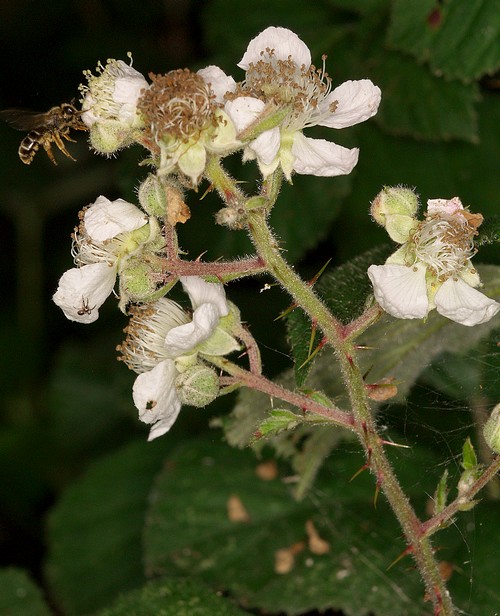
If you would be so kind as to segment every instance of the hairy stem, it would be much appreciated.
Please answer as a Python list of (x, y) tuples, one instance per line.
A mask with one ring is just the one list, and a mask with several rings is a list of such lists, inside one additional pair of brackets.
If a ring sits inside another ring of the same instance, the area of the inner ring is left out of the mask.
[[(435, 614), (442, 616), (451, 616), (455, 613), (453, 605), (442, 578), (428, 537), (424, 534), (421, 523), (400, 485), (385, 454), (382, 439), (378, 436), (372, 415), (365, 385), (356, 357), (354, 343), (345, 336), (344, 327), (330, 312), (308, 284), (298, 276), (282, 257), (277, 241), (268, 227), (263, 210), (257, 210), (248, 212), (248, 223), (250, 234), (258, 254), (267, 266), (269, 271), (322, 331), (327, 341), (333, 348), (339, 360), (344, 382), (350, 398), (355, 424), (354, 428), (366, 453), (367, 465), (376, 477), (377, 485), (383, 491), (403, 530), (407, 542), (416, 562), (425, 584), (427, 593), (433, 603)], [(376, 310), (370, 318), (376, 318)]]
[(215, 356), (203, 356), (214, 365), (237, 379), (243, 385), (249, 388), (266, 394), (273, 398), (279, 399), (289, 403), (305, 412), (310, 412), (320, 415), (330, 422), (337, 425), (348, 429), (353, 430), (354, 420), (352, 415), (334, 406), (328, 407), (301, 393), (291, 391), (277, 384), (260, 374), (246, 370), (228, 360), (223, 357)]

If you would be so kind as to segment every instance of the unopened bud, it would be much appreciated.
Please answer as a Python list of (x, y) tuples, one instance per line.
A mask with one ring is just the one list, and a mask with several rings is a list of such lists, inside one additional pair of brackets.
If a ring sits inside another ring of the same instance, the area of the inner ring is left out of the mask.
[(196, 407), (203, 407), (209, 404), (218, 396), (219, 390), (219, 380), (215, 372), (206, 366), (198, 364), (179, 374), (175, 381), (175, 386), (179, 397), (182, 403)]
[(413, 217), (417, 211), (418, 207), (418, 196), (410, 189), (402, 187), (386, 187), (376, 196), (371, 205), (371, 214), (375, 221), (386, 229), (392, 239), (399, 243), (405, 243), (408, 239), (410, 232), (416, 227), (418, 223)]
[(89, 134), (90, 144), (97, 153), (106, 154), (111, 154), (131, 144), (133, 140), (133, 131), (127, 127), (124, 127), (122, 123), (116, 120), (108, 120), (94, 124), (90, 129)]
[(483, 428), (483, 432), (484, 438), (487, 444), (496, 454), (500, 454), (500, 402), (494, 408), (489, 418), (486, 422)]
[(157, 176), (153, 174), (149, 174), (148, 176), (141, 184), (138, 191), (138, 196), (139, 202), (142, 207), (149, 215), (161, 218), (164, 218), (166, 214), (166, 196), (163, 184)]
[(247, 213), (245, 209), (240, 207), (233, 207), (229, 206), (221, 209), (217, 212), (215, 217), (217, 224), (228, 227), (229, 229), (236, 230), (244, 228), (247, 217)]
[(127, 295), (127, 302), (140, 302), (149, 299), (151, 295), (157, 288), (157, 283), (155, 280), (157, 273), (150, 264), (137, 257), (131, 257), (125, 261), (123, 266), (120, 270), (120, 295)]

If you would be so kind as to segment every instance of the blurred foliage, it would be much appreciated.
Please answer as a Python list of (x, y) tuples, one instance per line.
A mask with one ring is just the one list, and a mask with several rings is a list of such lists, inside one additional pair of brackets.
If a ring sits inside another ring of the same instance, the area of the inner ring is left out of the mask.
[[(255, 458), (220, 445), (220, 431), (196, 440), (192, 437), (207, 431), (208, 415), (228, 412), (232, 397), (203, 412), (186, 409), (176, 427), (157, 444), (147, 444), (130, 398), (132, 375), (114, 360), (114, 348), (121, 340), (125, 319), (109, 300), (98, 322), (87, 328), (66, 321), (50, 299), (61, 273), (71, 266), (69, 234), (77, 223), (77, 212), (100, 194), (132, 200), (145, 170), (137, 166), (143, 153), (133, 148), (110, 160), (93, 156), (80, 134), (68, 148), (77, 164), (56, 152), (57, 168), (40, 152), (28, 168), (18, 160), (17, 150), (22, 134), (0, 124), (1, 279), (5, 285), (1, 307), (0, 530), (2, 565), (26, 569), (61, 615), (104, 609), (121, 593), (131, 591), (102, 613), (164, 613), (159, 606), (186, 600), (193, 615), (203, 596), (204, 614), (239, 613), (233, 603), (213, 595), (202, 581), (246, 607), (298, 614), (307, 609), (332, 607), (359, 614), (350, 585), (355, 578), (359, 587), (398, 579), (398, 594), (387, 595), (385, 585), (369, 606), (378, 616), (409, 602), (421, 607), (421, 589), (404, 566), (386, 575), (386, 566), (402, 549), (392, 514), (384, 509), (374, 519), (368, 475), (348, 489), (345, 482), (363, 460), (349, 450), (329, 461), (308, 501), (295, 502), (281, 482), (257, 483), (250, 477)], [(124, 58), (131, 50), (136, 68), (145, 74), (216, 63), (239, 80), (244, 76), (236, 66), (251, 38), (270, 24), (290, 27), (307, 43), (318, 66), (323, 53), (335, 86), (347, 79), (370, 78), (383, 89), (383, 102), (378, 115), (366, 124), (334, 133), (317, 129), (309, 133), (360, 149), (360, 163), (348, 178), (294, 177), (293, 186), (284, 188), (271, 220), (300, 272), (311, 278), (330, 257), (334, 267), (386, 241), (386, 233), (369, 221), (368, 205), (382, 186), (402, 183), (416, 188), (422, 199), (457, 196), (486, 218), (479, 260), (498, 264), (498, 225), (489, 219), (498, 214), (500, 19), (497, 0), (319, 0), (254, 0), (250, 6), (235, 0), (88, 0), (3, 0), (0, 7), (1, 76), (0, 108), (27, 108), (42, 111), (78, 96), (82, 71), (109, 57)], [(417, 497), (433, 491), (442, 473), (443, 458), (459, 456), (465, 436), (475, 436), (474, 426), (498, 398), (498, 334), (487, 329), (484, 339), (464, 342), (459, 332), (440, 338), (429, 366), (429, 339), (384, 323), (385, 354), (402, 336), (416, 341), (409, 354), (395, 358), (398, 369), (407, 368), (407, 400), (379, 411), (392, 437), (421, 445), (418, 469), (425, 475), (408, 478), (407, 488)], [(471, 613), (490, 613), (498, 603), (498, 568), (491, 569), (498, 532), (493, 504), (483, 503), (443, 539), (454, 572), (450, 585), (462, 609)], [(273, 321), (290, 303), (276, 288), (260, 294), (261, 280), (234, 284), (229, 291), (262, 347), (266, 373), (273, 375), (292, 366), (282, 321)], [(193, 257), (208, 249), (206, 259), (239, 255), (252, 251), (245, 234), (212, 227), (217, 199), (202, 188), (190, 203), (194, 217), (180, 234), (182, 247)], [(302, 540), (305, 518), (312, 516), (328, 540), (342, 539), (346, 557), (357, 573), (340, 584), (346, 565), (337, 554), (312, 558), (314, 567), (303, 552), (292, 575), (277, 576), (271, 569), (274, 550)], [(50, 614), (33, 581), (20, 569), (7, 568), (0, 575), (1, 614)], [(249, 527), (230, 528), (223, 509), (230, 491), (255, 504)], [(178, 594), (169, 579), (140, 588), (152, 570), (178, 577), (197, 571)], [(315, 450), (321, 458), (338, 439), (327, 434)], [(410, 473), (413, 453), (399, 457), (398, 471)], [(250, 186), (256, 171), (248, 164), (237, 176)], [(142, 566), (141, 534), (146, 525), (146, 573)], [(306, 578), (316, 596), (295, 591)], [(212, 527), (214, 534), (196, 538), (202, 524)], [(347, 546), (356, 546), (362, 556), (354, 560)], [(350, 531), (343, 539), (329, 523)], [(312, 476), (320, 468), (318, 459), (308, 467)], [(292, 445), (308, 454), (305, 440)], [(171, 453), (177, 439), (187, 443)], [(235, 173), (239, 159), (228, 162)], [(48, 544), (44, 536), (48, 511)]]

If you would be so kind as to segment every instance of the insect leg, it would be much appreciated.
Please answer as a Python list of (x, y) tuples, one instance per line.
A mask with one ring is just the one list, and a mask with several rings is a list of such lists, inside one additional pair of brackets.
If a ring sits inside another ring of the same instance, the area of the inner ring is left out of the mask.
[[(55, 131), (52, 135), (52, 139), (62, 153), (69, 158), (74, 161), (76, 161), (76, 159), (67, 151), (63, 141), (62, 140), (60, 134), (56, 132)], [(71, 138), (70, 141), (72, 141)]]
[(53, 164), (57, 166), (57, 161), (56, 161), (52, 151), (52, 144), (51, 146), (52, 139), (48, 137), (43, 140), (42, 144), (49, 158)]

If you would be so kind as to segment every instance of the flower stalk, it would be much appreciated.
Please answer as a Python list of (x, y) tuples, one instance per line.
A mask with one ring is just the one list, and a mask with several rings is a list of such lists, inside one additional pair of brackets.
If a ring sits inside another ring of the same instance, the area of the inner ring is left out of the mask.
[[(350, 332), (350, 340), (346, 339), (343, 327), (317, 296), (311, 287), (297, 275), (282, 257), (276, 239), (268, 227), (263, 213), (251, 211), (248, 216), (249, 231), (257, 251), (267, 266), (270, 272), (295, 301), (318, 326), (337, 355), (340, 364), (344, 382), (349, 395), (354, 421), (354, 428), (365, 451), (368, 466), (376, 478), (378, 488), (382, 490), (390, 504), (402, 528), (408, 545), (425, 583), (427, 594), (433, 602), (435, 613), (441, 616), (452, 616), (455, 612), (448, 592), (440, 574), (430, 541), (423, 531), (422, 524), (404, 493), (385, 454), (383, 444), (377, 433), (375, 424), (370, 408), (366, 387), (357, 361), (353, 340), (355, 332)], [(371, 318), (377, 318), (379, 314), (372, 311)]]

